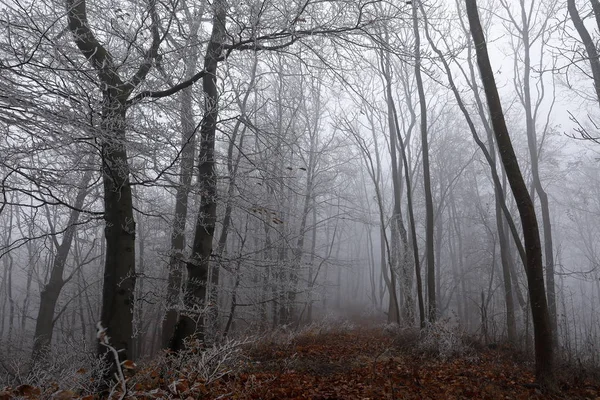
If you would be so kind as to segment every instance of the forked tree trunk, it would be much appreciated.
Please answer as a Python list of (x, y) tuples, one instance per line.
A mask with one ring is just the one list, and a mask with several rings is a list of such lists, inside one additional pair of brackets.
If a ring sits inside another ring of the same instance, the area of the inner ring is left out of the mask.
[[(88, 20), (85, 0), (66, 0), (68, 28), (78, 49), (93, 67), (97, 75), (99, 85), (102, 89), (102, 103), (100, 129), (98, 136), (101, 147), (102, 177), (104, 189), (104, 209), (106, 249), (100, 325), (113, 347), (118, 351), (118, 359), (127, 359), (131, 347), (135, 281), (135, 224), (133, 216), (133, 202), (130, 181), (130, 170), (126, 144), (126, 113), (129, 105), (128, 99), (132, 92), (146, 77), (152, 66), (161, 42), (156, 11), (156, 2), (152, 0), (148, 2), (151, 25), (151, 44), (137, 70), (127, 82), (123, 81), (110, 53), (98, 40), (90, 28)], [(100, 340), (97, 351), (100, 356), (109, 354), (113, 369), (120, 360), (112, 360), (111, 352)]]
[[(412, 183), (409, 172), (408, 155), (407, 149), (399, 129), (399, 123), (396, 108), (394, 103), (392, 103), (392, 108), (396, 130), (396, 139), (400, 147), (405, 172), (405, 176), (407, 199), (407, 204), (413, 253), (413, 259), (416, 279), (417, 299), (418, 303), (420, 327), (424, 328), (426, 319), (423, 293), (423, 287), (421, 273), (421, 268), (419, 251), (416, 230), (416, 223), (414, 213), (412, 194), (413, 194)], [(414, 119), (414, 114), (412, 118)]]
[[(380, 221), (381, 255), (381, 266), (382, 276), (385, 282), (385, 286), (389, 292), (388, 317), (388, 322), (393, 323), (397, 323), (400, 321), (399, 314), (400, 309), (396, 291), (396, 282), (392, 266), (393, 266), (392, 248), (387, 237), (384, 214), (385, 210), (383, 199), (379, 186), (382, 179), (381, 174), (382, 170), (380, 157), (375, 126), (370, 118), (371, 128), (371, 132), (374, 144), (375, 159), (376, 164), (372, 166), (372, 159), (369, 159), (371, 171), (371, 177), (375, 186), (376, 196), (378, 206)], [(391, 279), (388, 273), (388, 269), (391, 274)]]
[[(402, 213), (401, 200), (402, 184), (400, 176), (402, 172), (403, 165), (398, 163), (397, 156), (397, 140), (396, 135), (399, 131), (394, 114), (395, 106), (392, 93), (392, 79), (391, 64), (389, 58), (389, 54), (380, 54), (381, 68), (385, 80), (386, 90), (385, 96), (387, 105), (390, 152), (392, 164), (392, 178), (394, 198), (393, 215), (391, 220), (392, 234), (392, 250), (391, 254), (393, 258), (391, 265), (395, 265), (400, 279), (401, 296), (403, 296), (402, 307), (402, 316), (405, 321), (412, 325), (414, 321), (414, 300), (412, 296), (412, 272), (409, 267), (410, 253), (409, 249), (408, 236)], [(398, 233), (402, 244), (402, 252), (399, 251)]]

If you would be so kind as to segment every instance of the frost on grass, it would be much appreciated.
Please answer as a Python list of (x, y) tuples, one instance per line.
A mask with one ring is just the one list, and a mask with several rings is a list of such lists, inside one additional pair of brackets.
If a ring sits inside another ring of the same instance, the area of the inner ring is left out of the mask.
[(434, 323), (427, 323), (424, 329), (419, 330), (418, 328), (412, 326), (408, 327), (393, 323), (384, 324), (381, 328), (383, 333), (394, 338), (394, 347), (406, 353), (411, 353), (416, 356), (423, 358), (431, 357), (445, 361), (451, 358), (464, 356), (476, 358), (476, 351), (471, 345), (464, 331), (460, 329), (458, 325), (452, 323), (448, 320), (441, 320)]
[(242, 363), (242, 347), (248, 344), (249, 340), (229, 340), (207, 347), (200, 341), (196, 339), (186, 340), (186, 345), (184, 349), (175, 353), (166, 352), (145, 365), (142, 363), (128, 380), (129, 393), (136, 397), (150, 395), (156, 398), (199, 398), (207, 394), (207, 386), (229, 374), (235, 373)]
[(475, 356), (475, 351), (467, 342), (465, 333), (456, 325), (452, 324), (447, 320), (441, 320), (433, 323), (428, 323), (426, 327), (422, 330), (419, 340), (416, 347), (417, 352), (423, 355), (436, 357), (444, 361), (454, 357), (465, 356)]
[(48, 350), (46, 357), (34, 363), (30, 362), (25, 362), (27, 355), (20, 357), (13, 357), (9, 360), (2, 361), (2, 366), (0, 374), (0, 387), (25, 388), (35, 388), (35, 392), (46, 394), (54, 393), (60, 389), (67, 388), (82, 395), (92, 394), (98, 391), (98, 386), (105, 371), (106, 363), (97, 357), (94, 351), (88, 349), (81, 351), (80, 343), (65, 343), (58, 349)]
[(242, 362), (242, 347), (248, 344), (249, 340), (228, 340), (216, 345), (207, 347), (198, 340), (189, 340), (184, 350), (176, 353), (165, 352), (154, 359), (137, 363), (127, 360), (121, 363), (121, 373), (117, 381), (102, 385), (102, 377), (107, 375), (104, 370), (106, 363), (96, 357), (93, 352), (80, 353), (74, 352), (52, 353), (47, 362), (36, 364), (25, 370), (16, 361), (10, 374), (1, 383), (0, 398), (9, 398), (30, 396), (26, 398), (62, 398), (66, 399), (91, 398), (98, 393), (100, 387), (111, 386), (110, 398), (118, 399), (127, 398), (200, 398), (206, 395), (208, 386), (229, 374), (236, 373)]
[(356, 325), (347, 319), (335, 316), (331, 314), (326, 316), (321, 320), (302, 326), (297, 329), (295, 325), (283, 325), (273, 330), (264, 333), (255, 337), (253, 341), (260, 345), (269, 344), (281, 346), (290, 346), (299, 338), (319, 335), (336, 332), (336, 333), (352, 331), (356, 329)]

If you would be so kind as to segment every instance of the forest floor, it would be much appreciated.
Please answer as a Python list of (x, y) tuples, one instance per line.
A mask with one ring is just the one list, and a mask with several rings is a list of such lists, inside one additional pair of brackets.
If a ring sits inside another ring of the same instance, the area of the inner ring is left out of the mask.
[[(381, 324), (377, 328), (361, 326), (350, 328), (323, 329), (318, 327), (306, 329), (300, 334), (272, 335), (237, 348), (234, 364), (229, 357), (217, 362), (217, 370), (227, 371), (208, 381), (198, 378), (201, 374), (189, 370), (189, 365), (183, 368), (170, 365), (151, 370), (149, 364), (144, 371), (133, 371), (129, 379), (133, 386), (124, 397), (118, 390), (111, 398), (142, 399), (173, 398), (188, 399), (312, 399), (316, 400), (395, 399), (600, 399), (600, 382), (582, 371), (573, 372), (563, 367), (557, 375), (557, 391), (552, 395), (542, 393), (534, 383), (532, 363), (511, 349), (500, 346), (478, 346), (472, 343), (457, 350), (422, 347), (423, 339), (413, 332), (386, 329)], [(66, 399), (99, 399), (97, 395), (80, 396), (70, 391), (59, 391), (49, 398)], [(24, 398), (45, 398), (40, 391), (25, 393)], [(437, 332), (443, 336), (450, 332)]]
[[(502, 346), (480, 346), (473, 342), (458, 349), (440, 349), (439, 342), (427, 347), (415, 331), (388, 331), (379, 324), (378, 328), (360, 327), (324, 330), (316, 327), (286, 340), (265, 339), (244, 348), (242, 362), (235, 372), (219, 378), (195, 393), (190, 397), (212, 399), (312, 399), (316, 400), (395, 399), (585, 399), (600, 400), (600, 381), (591, 379), (589, 372), (585, 377), (582, 370), (574, 372), (564, 367), (557, 375), (557, 391), (552, 395), (542, 393), (534, 382), (533, 365), (524, 355)], [(456, 347), (458, 342), (456, 337), (450, 339), (450, 345)], [(451, 331), (442, 331), (433, 335), (452, 335)], [(435, 336), (434, 341), (449, 339)]]
[(556, 380), (560, 391), (552, 395), (543, 394), (534, 383), (533, 365), (522, 360), (511, 350), (503, 348), (482, 348), (444, 359), (432, 354), (416, 351), (416, 338), (409, 335), (393, 335), (381, 329), (360, 328), (343, 332), (320, 333), (316, 331), (306, 333), (285, 344), (264, 343), (251, 349), (247, 354), (247, 365), (240, 373), (215, 382), (210, 389), (212, 398), (251, 399), (415, 399), (545, 399), (549, 398), (600, 399), (600, 383), (562, 371)]

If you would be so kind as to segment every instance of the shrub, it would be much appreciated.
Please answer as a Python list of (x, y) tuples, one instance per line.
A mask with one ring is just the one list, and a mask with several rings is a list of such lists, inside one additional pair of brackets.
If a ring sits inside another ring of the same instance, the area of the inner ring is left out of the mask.
[(474, 355), (475, 353), (473, 349), (468, 343), (464, 332), (460, 330), (458, 326), (450, 324), (448, 320), (441, 320), (432, 324), (428, 324), (421, 332), (420, 339), (416, 347), (417, 351), (422, 355), (434, 356), (443, 360), (448, 360), (449, 358), (459, 356)]

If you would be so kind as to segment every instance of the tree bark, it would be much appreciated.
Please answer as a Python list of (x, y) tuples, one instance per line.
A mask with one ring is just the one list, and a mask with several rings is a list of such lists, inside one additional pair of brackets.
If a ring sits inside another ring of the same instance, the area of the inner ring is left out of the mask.
[[(191, 86), (182, 90), (180, 102), (180, 119), (182, 134), (180, 174), (180, 181), (175, 193), (175, 206), (168, 269), (168, 277), (166, 314), (162, 324), (162, 347), (167, 348), (170, 340), (173, 335), (179, 314), (180, 296), (182, 281), (182, 271), (184, 264), (185, 232), (187, 221), (189, 194), (192, 177), (196, 142), (196, 135), (197, 127), (194, 121), (193, 106), (193, 87)], [(185, 62), (186, 70), (186, 79), (190, 79), (195, 73), (198, 57), (197, 32), (199, 25), (200, 15), (197, 22), (193, 22), (191, 26), (190, 45), (190, 51)]]
[(60, 244), (57, 248), (54, 257), (48, 282), (44, 286), (40, 294), (40, 306), (36, 320), (32, 356), (32, 362), (35, 363), (42, 360), (48, 356), (52, 339), (54, 325), (53, 320), (57, 302), (65, 282), (63, 275), (65, 266), (77, 227), (76, 225), (79, 219), (80, 214), (79, 210), (83, 207), (85, 198), (88, 192), (87, 184), (90, 180), (92, 176), (92, 169), (88, 169), (80, 181), (77, 194)]
[[(600, 60), (596, 46), (594, 41), (581, 18), (576, 6), (575, 0), (567, 0), (567, 8), (572, 21), (583, 43), (587, 53), (591, 69), (594, 84), (594, 88), (599, 104), (600, 102)], [(600, 29), (600, 18), (597, 16), (600, 15), (600, 8), (598, 5), (597, 1), (592, 0), (593, 9)]]
[[(137, 70), (126, 83), (121, 79), (111, 54), (98, 40), (89, 26), (85, 0), (66, 0), (68, 27), (79, 50), (92, 66), (97, 74), (103, 97), (99, 137), (101, 145), (102, 175), (104, 191), (104, 210), (106, 249), (101, 317), (100, 324), (111, 344), (118, 352), (120, 359), (126, 359), (132, 343), (133, 304), (135, 284), (135, 222), (133, 216), (133, 202), (130, 181), (130, 170), (126, 144), (126, 114), (128, 106), (128, 99), (134, 89), (146, 78), (158, 53), (158, 48), (161, 42), (156, 11), (156, 2), (152, 0), (148, 3), (151, 22), (151, 44)], [(98, 355), (111, 354), (106, 346), (99, 342), (98, 347)], [(121, 360), (112, 360), (113, 368)]]
[[(496, 214), (496, 219), (500, 240), (502, 266), (504, 281), (506, 311), (507, 317), (507, 328), (509, 341), (513, 342), (516, 338), (516, 327), (514, 313), (514, 304), (511, 287), (509, 264), (511, 262), (508, 245), (504, 230), (504, 222), (502, 216), (502, 211), (510, 226), (515, 242), (522, 249), (523, 259), (525, 263), (525, 258), (520, 239), (511, 215), (506, 205), (505, 197), (496, 166), (495, 152), (493, 148), (493, 133), (487, 122), (478, 94), (475, 94), (479, 111), (487, 133), (490, 149), (488, 150), (485, 145), (480, 139), (474, 124), (455, 84), (454, 80), (450, 67), (443, 54), (436, 46), (429, 34), (427, 17), (422, 9), (425, 22), (425, 34), (431, 47), (441, 60), (449, 82), (450, 87), (466, 120), (474, 140), (482, 151), (491, 169), (495, 192)], [(477, 88), (473, 79), (472, 87)], [(472, 71), (471, 64), (468, 65)]]
[(421, 0), (415, 0), (413, 6), (412, 14), (413, 24), (413, 30), (415, 38), (415, 76), (419, 98), (420, 110), (420, 124), (422, 147), (424, 189), (426, 208), (426, 249), (427, 271), (428, 307), (428, 322), (434, 322), (437, 318), (435, 272), (434, 233), (434, 219), (433, 200), (431, 186), (431, 177), (430, 172), (427, 117), (427, 107), (421, 71), (421, 60), (420, 37), (417, 11)]
[[(102, 171), (104, 191), (104, 208), (106, 251), (101, 318), (102, 327), (107, 329), (111, 345), (121, 352), (119, 354), (122, 359), (127, 359), (132, 343), (133, 321), (133, 306), (135, 283), (135, 224), (133, 214), (133, 203), (129, 175), (128, 157), (125, 145), (125, 106), (116, 96), (112, 88), (105, 94), (102, 121), (105, 137), (102, 144)], [(99, 354), (106, 354), (109, 350), (100, 343), (98, 349)]]
[(222, 0), (216, 0), (214, 4), (213, 24), (211, 38), (207, 48), (204, 63), (205, 74), (202, 79), (202, 85), (204, 96), (204, 114), (201, 124), (201, 138), (199, 158), (199, 170), (198, 181), (201, 195), (199, 211), (196, 222), (194, 239), (191, 256), (186, 264), (188, 274), (187, 285), (184, 296), (185, 313), (180, 316), (169, 347), (176, 351), (183, 348), (185, 339), (195, 335), (199, 340), (204, 340), (204, 307), (206, 295), (208, 272), (210, 265), (216, 220), (217, 196), (217, 179), (215, 167), (215, 138), (218, 113), (218, 106), (217, 69), (223, 46), (225, 35), (226, 2)]
[(476, 0), (465, 0), (470, 27), (477, 54), (477, 59), (494, 130), (502, 161), (520, 214), (527, 257), (526, 271), (534, 326), (536, 365), (536, 377), (539, 383), (545, 386), (552, 385), (553, 371), (553, 346), (552, 335), (544, 284), (542, 254), (539, 231), (534, 206), (521, 173), (508, 132), (501, 103), (489, 58), (484, 34), (479, 19)]
[(534, 188), (539, 197), (542, 214), (542, 223), (544, 238), (544, 246), (546, 273), (547, 295), (548, 307), (554, 342), (558, 342), (557, 333), (556, 297), (554, 269), (553, 239), (550, 215), (548, 196), (542, 184), (539, 172), (539, 153), (537, 135), (531, 95), (530, 81), (531, 71), (531, 44), (529, 34), (530, 27), (528, 18), (525, 7), (524, 0), (520, 0), (521, 9), (523, 50), (524, 50), (523, 65), (523, 95), (522, 100), (526, 116), (526, 127), (531, 164), (531, 170)]
[[(409, 173), (408, 154), (405, 144), (400, 132), (397, 111), (394, 103), (392, 103), (392, 108), (396, 130), (396, 138), (400, 147), (405, 172), (405, 176), (407, 199), (407, 204), (413, 253), (413, 259), (415, 271), (417, 295), (419, 314), (420, 327), (424, 328), (426, 319), (423, 295), (423, 289), (421, 273), (421, 268), (419, 251), (416, 230), (416, 223), (414, 213), (412, 194), (413, 194), (411, 177)], [(413, 120), (415, 120), (413, 115)]]
[[(397, 141), (396, 134), (400, 132), (394, 114), (395, 106), (392, 93), (392, 79), (391, 64), (389, 59), (389, 55), (382, 52), (380, 56), (382, 72), (385, 80), (386, 90), (386, 98), (388, 117), (388, 127), (390, 135), (390, 152), (392, 164), (392, 178), (394, 198), (394, 203), (391, 229), (392, 227), (392, 250), (393, 262), (390, 264), (397, 266), (399, 275), (401, 279), (400, 285), (403, 298), (402, 307), (402, 316), (411, 326), (414, 322), (414, 300), (412, 296), (412, 275), (409, 266), (410, 253), (409, 249), (408, 236), (403, 217), (401, 203), (402, 184), (400, 176), (402, 172), (403, 165), (398, 163), (397, 158), (398, 151), (396, 147)], [(399, 250), (397, 240), (398, 233), (402, 244), (402, 255)]]
[[(381, 264), (382, 276), (389, 291), (388, 322), (393, 322), (398, 323), (400, 319), (399, 314), (400, 309), (396, 291), (396, 282), (393, 270), (392, 250), (387, 236), (384, 218), (385, 209), (382, 194), (379, 186), (382, 179), (381, 174), (382, 168), (374, 122), (369, 114), (369, 119), (371, 126), (371, 132), (373, 140), (376, 164), (373, 166), (372, 159), (369, 155), (365, 154), (366, 161), (368, 161), (371, 171), (371, 177), (375, 186), (376, 197), (378, 206), (380, 221), (381, 255)], [(388, 268), (392, 275), (391, 280), (388, 274)]]

